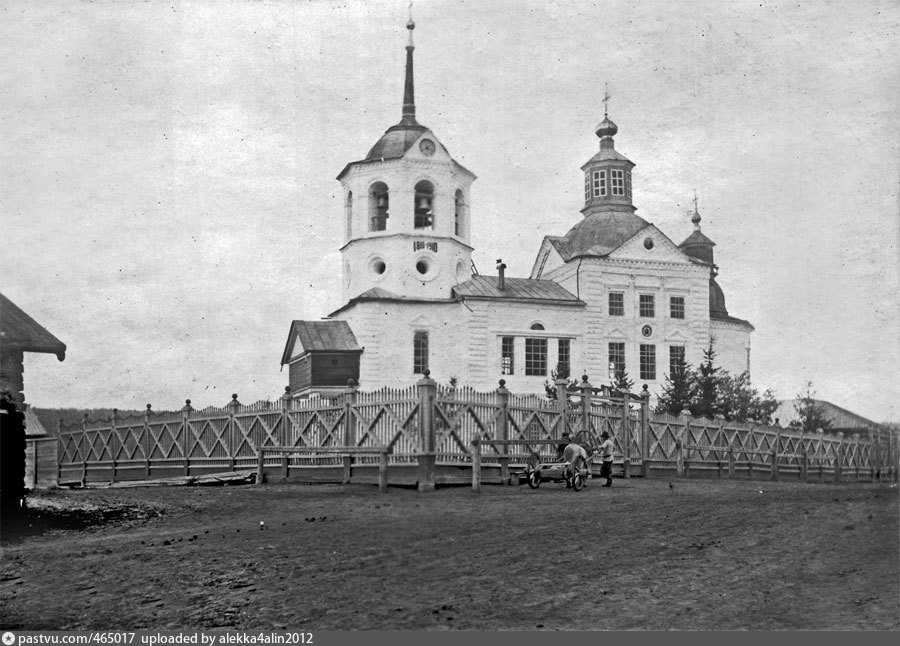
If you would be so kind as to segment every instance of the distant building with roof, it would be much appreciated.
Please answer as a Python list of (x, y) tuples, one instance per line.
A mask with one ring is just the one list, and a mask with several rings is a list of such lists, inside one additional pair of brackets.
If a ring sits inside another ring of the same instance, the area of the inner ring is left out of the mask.
[[(4, 408), (3, 423), (3, 449), (8, 455), (3, 457), (3, 469), (15, 475), (17, 486), (20, 472), (25, 485), (31, 488), (56, 485), (57, 439), (48, 434), (36, 416), (29, 410), (25, 401), (24, 386), (24, 353), (29, 352), (54, 354), (61, 361), (65, 360), (66, 345), (4, 295), (0, 293), (0, 390), (21, 417)], [(18, 464), (19, 444), (24, 448), (24, 464)], [(25, 428), (16, 428), (21, 423)], [(4, 487), (9, 486), (4, 478)]]
[[(862, 436), (869, 437), (873, 432), (881, 430), (887, 431), (887, 426), (875, 422), (826, 400), (810, 398), (811, 402), (819, 409), (823, 417), (831, 422), (827, 429), (823, 429), (824, 433), (833, 434), (841, 432), (848, 436), (858, 433)], [(801, 400), (797, 399), (781, 400), (777, 409), (773, 414), (773, 418), (778, 419), (780, 426), (789, 426), (791, 422), (799, 419), (797, 405)]]
[[(577, 377), (586, 373), (595, 384), (606, 383), (620, 369), (656, 394), (680, 358), (697, 365), (712, 340), (720, 366), (736, 374), (749, 369), (751, 323), (730, 315), (718, 282), (712, 242), (702, 231), (695, 197), (693, 217), (694, 232), (679, 245), (637, 213), (632, 198), (632, 162), (614, 148), (617, 127), (606, 114), (596, 130), (600, 150), (584, 164), (584, 203), (581, 220), (565, 236), (545, 235), (528, 278), (506, 277), (504, 264), (498, 260), (497, 275), (478, 275), (472, 262), (470, 188), (476, 176), (457, 162), (429, 128), (417, 122), (415, 114), (412, 36), (414, 25), (410, 20), (401, 122), (388, 128), (363, 159), (348, 163), (337, 177), (342, 187), (345, 235), (342, 248), (342, 305), (323, 323), (341, 327), (333, 343), (344, 343), (346, 333), (358, 344), (359, 382), (366, 389), (413, 384), (429, 369), (432, 378), (445, 383), (455, 377), (458, 384), (481, 389), (494, 389), (502, 378), (513, 391), (538, 393), (556, 368)], [(281, 363), (290, 365), (292, 393), (299, 397), (326, 387), (299, 367), (309, 353), (335, 351), (322, 336), (314, 351), (297, 341), (300, 321), (294, 321)]]

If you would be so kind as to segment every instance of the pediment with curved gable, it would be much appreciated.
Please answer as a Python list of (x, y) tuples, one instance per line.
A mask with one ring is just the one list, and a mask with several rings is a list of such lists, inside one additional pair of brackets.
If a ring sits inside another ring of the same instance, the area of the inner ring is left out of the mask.
[[(421, 135), (409, 148), (402, 157), (409, 159), (413, 159), (432, 162), (448, 162), (452, 161), (450, 154), (437, 138), (431, 130), (426, 130)], [(427, 145), (429, 140), (434, 147)], [(427, 154), (429, 150), (432, 150), (431, 154)]]
[(691, 265), (690, 259), (673, 241), (654, 225), (650, 224), (626, 241), (614, 251), (607, 256), (612, 259), (675, 263)]
[(605, 333), (605, 336), (610, 339), (626, 340), (630, 337), (627, 334), (618, 328), (613, 328), (613, 329)]

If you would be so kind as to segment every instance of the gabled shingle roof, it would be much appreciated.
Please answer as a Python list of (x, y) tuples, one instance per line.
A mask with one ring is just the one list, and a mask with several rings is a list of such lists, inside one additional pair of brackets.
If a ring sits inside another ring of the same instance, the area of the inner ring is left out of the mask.
[(462, 298), (487, 299), (505, 299), (539, 301), (549, 301), (584, 306), (584, 302), (554, 281), (549, 280), (518, 278), (505, 278), (505, 289), (501, 290), (499, 286), (499, 277), (476, 275), (469, 280), (456, 286), (453, 291), (458, 296)]
[(5, 348), (27, 352), (48, 353), (55, 354), (61, 362), (65, 359), (66, 345), (48, 331), (6, 297), (0, 293), (0, 344)]
[(546, 238), (565, 261), (581, 256), (607, 256), (640, 231), (650, 224), (633, 213), (621, 212), (604, 212), (587, 215), (580, 221), (564, 236), (547, 236)]
[(359, 345), (347, 321), (311, 321), (293, 320), (281, 363), (283, 365), (290, 361), (295, 339), (299, 342), (305, 352), (363, 352)]

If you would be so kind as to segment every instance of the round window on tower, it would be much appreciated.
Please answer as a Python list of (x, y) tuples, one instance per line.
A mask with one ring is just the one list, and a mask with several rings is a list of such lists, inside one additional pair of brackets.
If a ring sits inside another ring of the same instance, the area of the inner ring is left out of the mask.
[(376, 255), (370, 258), (367, 264), (371, 278), (377, 281), (382, 279), (388, 271), (388, 267), (384, 259)]
[(646, 237), (643, 244), (646, 249), (649, 250), (653, 249), (654, 245), (654, 241), (650, 236)]
[(433, 254), (428, 252), (418, 254), (414, 257), (413, 264), (413, 274), (414, 278), (424, 282), (433, 280), (439, 274), (439, 266), (437, 260)]

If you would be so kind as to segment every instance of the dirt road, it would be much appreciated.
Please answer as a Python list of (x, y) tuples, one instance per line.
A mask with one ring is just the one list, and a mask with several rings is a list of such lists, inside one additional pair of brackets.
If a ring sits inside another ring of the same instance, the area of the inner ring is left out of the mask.
[[(596, 480), (577, 493), (551, 483), (537, 489), (488, 486), (478, 495), (465, 488), (444, 488), (428, 494), (394, 487), (382, 495), (372, 486), (290, 485), (148, 488), (50, 492), (32, 497), (32, 505), (42, 512), (27, 536), (6, 525), (0, 571), (0, 620), (4, 628), (37, 629), (524, 629), (895, 629), (900, 627), (900, 532), (898, 489), (883, 485), (811, 485), (741, 481), (679, 481), (631, 479), (604, 490)], [(35, 535), (51, 519), (66, 526)]]

